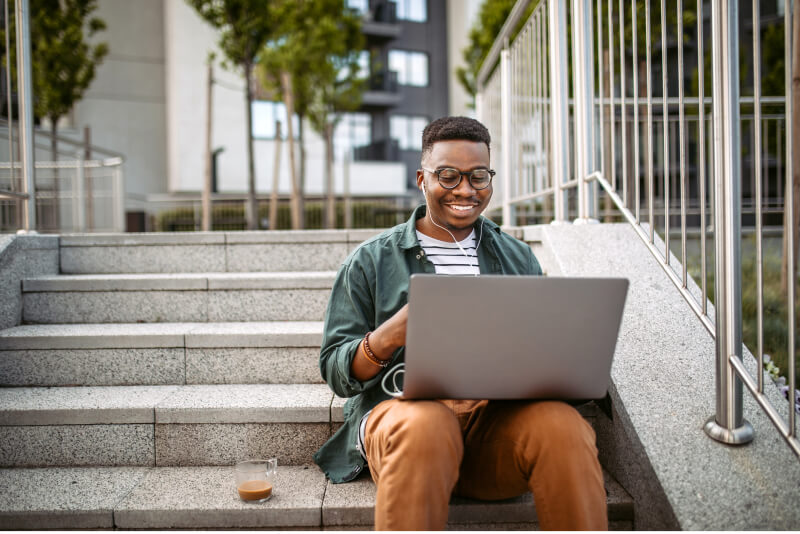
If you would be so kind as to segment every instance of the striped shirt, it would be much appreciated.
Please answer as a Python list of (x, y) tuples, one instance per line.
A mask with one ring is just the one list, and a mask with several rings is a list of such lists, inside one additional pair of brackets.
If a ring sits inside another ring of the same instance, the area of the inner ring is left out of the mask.
[(436, 274), (461, 275), (480, 275), (476, 246), (476, 238), (474, 229), (468, 237), (459, 243), (439, 241), (416, 230), (417, 237), (422, 248), (428, 258), (434, 265)]

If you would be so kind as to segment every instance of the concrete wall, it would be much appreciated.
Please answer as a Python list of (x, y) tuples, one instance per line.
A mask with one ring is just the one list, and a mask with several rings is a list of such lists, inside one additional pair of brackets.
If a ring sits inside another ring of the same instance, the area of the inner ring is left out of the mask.
[(59, 273), (59, 236), (29, 235), (1, 235), (0, 240), (0, 329), (9, 328), (20, 324), (22, 317), (22, 279), (39, 275), (53, 275)]

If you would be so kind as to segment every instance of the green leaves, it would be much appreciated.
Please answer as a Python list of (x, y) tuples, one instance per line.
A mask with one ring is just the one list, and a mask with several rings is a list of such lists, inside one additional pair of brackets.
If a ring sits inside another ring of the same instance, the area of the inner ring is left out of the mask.
[(276, 3), (276, 15), (280, 22), (275, 34), (264, 46), (259, 54), (257, 71), (263, 87), (277, 99), (281, 93), (280, 72), (291, 73), (293, 84), (294, 109), (299, 116), (308, 118), (315, 131), (323, 133), (329, 120), (335, 120), (335, 112), (358, 109), (365, 81), (359, 78), (358, 56), (364, 47), (364, 37), (360, 30), (361, 20), (357, 13), (343, 8), (341, 0), (285, 0)]
[[(59, 118), (69, 112), (75, 103), (80, 100), (94, 78), (96, 69), (108, 53), (107, 43), (89, 44), (86, 39), (106, 28), (105, 22), (95, 17), (87, 19), (97, 8), (97, 0), (30, 0), (31, 47), (34, 101), (34, 115), (38, 118), (48, 117), (55, 125)], [(16, 80), (16, 49), (12, 45), (10, 53), (12, 64), (12, 75)], [(15, 18), (10, 19), (10, 42), (15, 40)], [(0, 35), (0, 42), (4, 52), (5, 35)]]
[(203, 19), (219, 31), (219, 46), (229, 63), (246, 69), (254, 64), (259, 50), (275, 32), (279, 22), (274, 1), (260, 0), (186, 0)]

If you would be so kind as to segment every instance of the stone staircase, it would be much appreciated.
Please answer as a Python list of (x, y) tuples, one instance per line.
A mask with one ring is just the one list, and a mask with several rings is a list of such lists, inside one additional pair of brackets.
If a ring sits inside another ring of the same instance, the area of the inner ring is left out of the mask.
[[(342, 422), (344, 399), (336, 398), (320, 378), (317, 361), (325, 307), (336, 269), (350, 249), (376, 231), (307, 231), (129, 235), (74, 235), (57, 238), (58, 271), (19, 276), (21, 323), (0, 331), (0, 520), (0, 528), (190, 528), (370, 529), (375, 488), (367, 474), (351, 484), (332, 485), (310, 459)], [(448, 526), (455, 529), (536, 529), (535, 511), (530, 494), (507, 501), (490, 503), (453, 499)], [(231, 465), (240, 459), (277, 456), (280, 467), (274, 497), (265, 504), (243, 504), (235, 493)], [(633, 500), (614, 479), (606, 475), (611, 528), (633, 528)], [(581, 408), (590, 423), (602, 416), (592, 404)]]

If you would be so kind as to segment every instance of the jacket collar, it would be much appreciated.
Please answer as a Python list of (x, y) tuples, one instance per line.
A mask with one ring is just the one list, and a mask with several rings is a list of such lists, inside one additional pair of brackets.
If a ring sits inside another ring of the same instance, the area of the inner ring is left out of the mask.
[[(416, 221), (424, 217), (426, 213), (426, 205), (421, 203), (412, 213), (409, 219), (402, 225), (399, 246), (403, 249), (410, 249), (419, 247), (419, 244), (416, 233)], [(483, 221), (483, 238), (492, 240), (495, 234), (500, 232), (500, 227), (495, 223), (481, 214), (473, 226), (477, 232), (481, 225), (481, 221)]]

